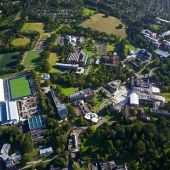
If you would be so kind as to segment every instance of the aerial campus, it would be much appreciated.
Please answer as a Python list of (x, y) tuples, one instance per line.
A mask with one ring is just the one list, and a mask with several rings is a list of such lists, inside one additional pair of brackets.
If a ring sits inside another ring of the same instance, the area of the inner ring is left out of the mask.
[(170, 164), (170, 34), (170, 6), (169, 1), (162, 3), (148, 1), (144, 4), (142, 0), (138, 2), (139, 8), (132, 2), (126, 0), (122, 3), (102, 0), (98, 1), (92, 0), (67, 0), (63, 1), (49, 0), (36, 1), (28, 0), (1, 0), (0, 5), (0, 170), (82, 170), (170, 170)]

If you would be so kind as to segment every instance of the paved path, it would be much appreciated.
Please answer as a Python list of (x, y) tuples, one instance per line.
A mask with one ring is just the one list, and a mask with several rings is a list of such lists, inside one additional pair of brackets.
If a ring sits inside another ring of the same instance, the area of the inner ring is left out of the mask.
[(42, 160), (28, 162), (26, 166), (23, 167), (19, 170), (23, 170), (28, 168), (32, 166), (33, 165), (39, 164), (41, 162), (46, 162), (44, 163), (49, 162), (51, 162), (52, 161), (60, 155), (57, 155), (53, 157), (54, 158), (44, 160), (40, 159)]

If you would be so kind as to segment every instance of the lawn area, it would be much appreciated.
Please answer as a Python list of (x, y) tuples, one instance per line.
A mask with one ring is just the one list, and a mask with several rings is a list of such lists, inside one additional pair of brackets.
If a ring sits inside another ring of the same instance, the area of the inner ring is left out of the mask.
[(37, 67), (40, 62), (40, 52), (34, 51), (28, 51), (25, 55), (23, 62), (23, 64), (26, 68), (30, 68)]
[(29, 86), (29, 83), (27, 77), (19, 77), (21, 78), (11, 79), (10, 82), (11, 95), (12, 99), (16, 99), (22, 97), (28, 96), (31, 95), (31, 90)]
[(61, 89), (63, 94), (66, 96), (68, 96), (76, 92), (76, 88), (71, 87), (69, 88), (63, 88)]
[(114, 50), (114, 45), (112, 44), (107, 44), (107, 47), (106, 52), (110, 52)]
[[(125, 26), (119, 19), (111, 16), (107, 17), (104, 16), (106, 15), (99, 13), (97, 14), (96, 14), (92, 16), (91, 17), (91, 18), (83, 22), (81, 25), (86, 28), (90, 27), (91, 28), (98, 31), (107, 33), (108, 34), (112, 34), (116, 35), (121, 38), (125, 38), (126, 37), (126, 33)], [(117, 26), (118, 28), (119, 24), (122, 24), (123, 26), (124, 27), (120, 29), (116, 28)]]
[(12, 53), (0, 54), (0, 69), (10, 67), (15, 66), (17, 60), (20, 54), (21, 53), (16, 52), (14, 53)]
[(28, 38), (25, 37), (21, 38), (16, 38), (13, 40), (12, 40), (11, 44), (14, 46), (25, 46), (30, 43), (30, 39)]
[(58, 70), (56, 66), (55, 66), (58, 60), (58, 58), (56, 54), (57, 53), (50, 53), (49, 58), (49, 62), (51, 67), (50, 72), (50, 73), (54, 73), (61, 72), (59, 69)]
[(161, 25), (157, 24), (152, 24), (148, 26), (151, 27), (149, 28), (155, 31), (159, 31), (162, 27)]
[(22, 29), (21, 28), (21, 32), (30, 32), (35, 31), (40, 33), (41, 34), (45, 33), (44, 32), (44, 24), (42, 23), (25, 23)]
[(135, 51), (136, 48), (131, 44), (129, 43), (125, 45), (126, 52), (125, 50), (126, 56), (128, 55), (128, 51)]
[(167, 102), (170, 102), (170, 93), (161, 93), (161, 95), (165, 97)]
[(95, 92), (94, 98), (95, 108), (94, 106), (93, 112), (98, 113), (100, 109), (101, 104), (106, 100), (103, 98), (99, 98)]
[(83, 16), (88, 17), (88, 16), (92, 16), (95, 12), (94, 10), (88, 8), (84, 8), (83, 11)]

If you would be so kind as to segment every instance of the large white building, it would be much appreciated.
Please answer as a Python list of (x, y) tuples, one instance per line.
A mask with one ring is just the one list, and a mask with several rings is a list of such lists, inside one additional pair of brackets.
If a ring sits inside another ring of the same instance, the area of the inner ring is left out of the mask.
[(4, 87), (3, 79), (0, 79), (0, 102), (6, 101), (5, 100)]
[(139, 105), (139, 98), (138, 94), (133, 92), (133, 93), (130, 94), (130, 104), (133, 105)]
[(19, 121), (19, 117), (17, 105), (17, 102), (13, 101), (6, 101), (5, 96), (5, 90), (4, 90), (5, 88), (3, 79), (0, 79), (0, 123), (1, 125), (6, 124), (17, 124)]
[(17, 103), (14, 101), (7, 101), (5, 102), (0, 102), (0, 123), (1, 125), (6, 124), (15, 124), (19, 123), (19, 116), (18, 112)]

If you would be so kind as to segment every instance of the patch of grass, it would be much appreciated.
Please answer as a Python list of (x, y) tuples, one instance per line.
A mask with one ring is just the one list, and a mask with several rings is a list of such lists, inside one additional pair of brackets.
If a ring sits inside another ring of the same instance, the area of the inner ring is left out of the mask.
[(14, 46), (25, 46), (30, 43), (30, 39), (28, 38), (25, 37), (21, 38), (16, 38), (13, 40), (12, 40), (11, 44)]
[(16, 99), (22, 97), (31, 95), (31, 91), (29, 85), (28, 79), (25, 77), (20, 77), (22, 78), (18, 78), (10, 80), (10, 87), (11, 91), (12, 99)]
[(88, 17), (93, 15), (93, 13), (94, 15), (96, 11), (93, 10), (88, 8), (84, 8), (83, 11), (83, 16)]
[(94, 96), (94, 100), (95, 106), (93, 110), (93, 112), (98, 113), (100, 109), (101, 104), (106, 100), (103, 98), (99, 98), (96, 93)]
[(157, 32), (158, 31), (162, 28), (162, 26), (158, 24), (150, 24), (149, 28), (150, 26), (150, 30), (151, 29)]
[(50, 73), (54, 73), (61, 72), (58, 68), (57, 70), (56, 64), (58, 60), (58, 55), (57, 57), (56, 53), (50, 53), (49, 58), (49, 62), (51, 67), (50, 72)]
[(128, 55), (128, 51), (135, 51), (136, 48), (131, 44), (129, 43), (128, 42), (125, 46), (125, 51), (126, 57)]
[(43, 41), (47, 40), (49, 36), (45, 33), (44, 33), (40, 36), (40, 40)]
[(170, 93), (161, 93), (162, 96), (164, 96), (167, 102), (170, 102)]
[(66, 96), (68, 96), (76, 92), (76, 88), (71, 87), (69, 88), (63, 88), (61, 89), (63, 94)]
[[(97, 14), (96, 14), (92, 16), (91, 17), (91, 18), (83, 22), (81, 25), (86, 28), (90, 27), (91, 29), (96, 30), (102, 32), (104, 32), (108, 34), (113, 34), (121, 38), (125, 38), (126, 37), (126, 33), (125, 26), (119, 19), (111, 16), (107, 17), (104, 16), (106, 15), (99, 13)], [(120, 29), (116, 28), (121, 24), (123, 27)]]
[(106, 52), (114, 51), (114, 45), (112, 44), (107, 44), (107, 47)]
[(27, 68), (32, 68), (37, 67), (40, 62), (41, 58), (40, 57), (40, 52), (34, 51), (28, 51), (25, 56), (24, 58), (23, 65)]
[(0, 76), (1, 79), (6, 78), (12, 75), (11, 73), (7, 74), (1, 75)]
[(12, 53), (0, 54), (0, 69), (10, 67), (15, 66), (17, 60), (20, 54), (21, 53), (16, 52), (14, 53)]
[(39, 32), (41, 34), (45, 33), (44, 32), (44, 24), (42, 23), (25, 23), (22, 29), (21, 28), (21, 32), (33, 32), (31, 31)]

